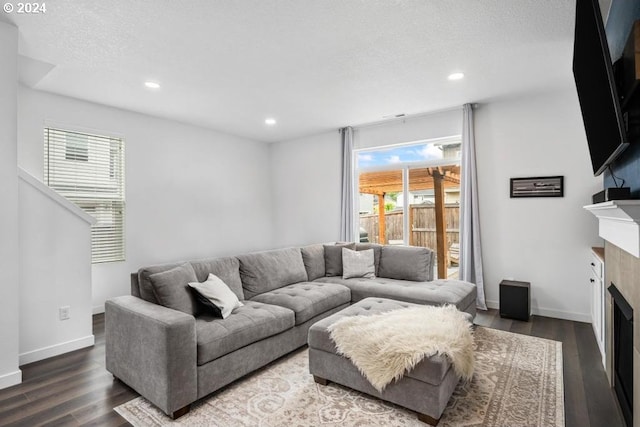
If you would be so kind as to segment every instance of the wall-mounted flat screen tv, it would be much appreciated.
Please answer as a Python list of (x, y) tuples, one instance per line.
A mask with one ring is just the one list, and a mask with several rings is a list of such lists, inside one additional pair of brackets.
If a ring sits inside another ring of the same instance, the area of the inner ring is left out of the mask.
[(628, 146), (623, 117), (617, 92), (611, 60), (602, 18), (597, 0), (576, 0), (575, 30), (573, 64), (573, 72), (583, 119), (594, 175), (600, 175)]

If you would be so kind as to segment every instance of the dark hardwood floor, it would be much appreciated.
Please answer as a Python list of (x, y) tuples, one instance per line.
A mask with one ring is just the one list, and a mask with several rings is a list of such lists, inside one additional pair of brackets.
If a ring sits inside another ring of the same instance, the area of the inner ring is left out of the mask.
[(77, 351), (38, 362), (22, 366), (23, 383), (0, 391), (0, 426), (126, 426), (131, 425), (116, 413), (113, 408), (136, 397), (137, 393), (122, 383), (113, 379), (112, 375), (105, 370), (104, 314), (93, 316), (93, 329), (95, 337), (95, 345), (90, 348)]
[[(116, 413), (113, 408), (137, 396), (135, 392), (111, 376), (105, 369), (104, 315), (95, 315), (94, 323), (95, 346), (46, 360), (22, 366), (23, 383), (0, 391), (0, 426), (124, 426), (129, 424)], [(590, 324), (534, 316), (529, 323), (500, 318), (496, 310), (478, 313), (475, 324), (498, 329), (555, 340), (563, 342), (563, 354), (566, 427), (622, 427), (623, 423), (618, 406), (608, 384)]]

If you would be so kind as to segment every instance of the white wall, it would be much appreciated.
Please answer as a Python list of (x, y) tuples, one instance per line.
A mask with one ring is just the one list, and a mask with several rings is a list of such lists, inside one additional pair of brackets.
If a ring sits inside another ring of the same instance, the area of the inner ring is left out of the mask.
[[(562, 318), (589, 321), (589, 293), (588, 260), (590, 246), (603, 244), (597, 237), (597, 225), (594, 217), (582, 208), (601, 187), (601, 179), (593, 178), (577, 99), (573, 85), (564, 90), (493, 102), (479, 107), (475, 118), (486, 298), (490, 306), (497, 307), (499, 283), (503, 278), (530, 281), (532, 285), (532, 306), (535, 313)], [(275, 240), (278, 246), (336, 240), (339, 234), (340, 196), (340, 138), (336, 131), (318, 136), (272, 144), (272, 184), (275, 200), (288, 201), (274, 206)], [(364, 148), (461, 134), (462, 109), (356, 129), (355, 147)], [(509, 199), (509, 177), (565, 175), (565, 198)]]
[(19, 237), (17, 228), (18, 214), (18, 187), (16, 161), (17, 157), (17, 64), (18, 30), (11, 25), (0, 22), (0, 84), (0, 192), (2, 199), (0, 206), (0, 271), (2, 275), (0, 282), (0, 300), (3, 304), (0, 313), (0, 389), (21, 382), (21, 372), (18, 368), (19, 340), (18, 285), (19, 276), (18, 267), (18, 250)]
[(145, 265), (204, 257), (228, 255), (271, 247), (271, 196), (269, 180), (268, 145), (201, 128), (33, 90), (20, 86), (18, 96), (18, 164), (41, 180), (43, 173), (43, 129), (46, 121), (74, 129), (121, 135), (125, 138), (126, 168), (126, 262), (97, 264), (93, 266), (93, 311), (101, 311), (105, 300), (111, 297), (130, 293), (130, 273)]
[[(577, 97), (571, 85), (564, 90), (493, 102), (479, 107), (476, 111), (475, 122), (480, 212), (486, 298), (489, 307), (496, 307), (499, 300), (499, 282), (507, 277), (530, 282), (533, 313), (574, 320), (589, 321), (589, 246), (603, 245), (597, 236), (597, 224), (595, 217), (581, 207), (590, 203), (591, 195), (602, 188), (601, 178), (593, 178)], [(509, 181), (510, 177), (547, 176), (564, 175), (565, 189), (564, 198), (533, 198), (513, 199), (509, 198)]]
[(356, 129), (354, 135), (354, 144), (356, 149), (368, 148), (393, 144), (412, 142), (421, 140), (447, 137), (461, 134), (462, 124), (462, 108), (457, 108), (432, 114), (412, 117), (408, 117), (403, 119), (393, 120), (388, 123), (366, 126)]
[[(93, 219), (43, 184), (34, 186), (33, 179), (27, 180), (21, 175), (19, 186), (20, 278), (20, 328), (20, 365), (40, 360), (60, 354), (93, 345), (94, 339), (92, 327), (91, 252), (91, 223)], [(69, 320), (60, 320), (58, 309), (65, 306), (71, 307)]]
[(341, 157), (341, 139), (338, 130), (287, 142), (270, 144), (271, 184), (273, 199), (273, 247), (301, 245), (339, 240), (340, 231)]

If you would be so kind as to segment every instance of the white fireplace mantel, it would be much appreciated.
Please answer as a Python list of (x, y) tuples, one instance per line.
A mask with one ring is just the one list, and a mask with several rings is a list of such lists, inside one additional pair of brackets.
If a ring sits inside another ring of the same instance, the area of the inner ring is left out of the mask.
[(584, 209), (589, 211), (599, 219), (599, 236), (636, 257), (640, 257), (640, 200), (617, 200), (584, 206)]

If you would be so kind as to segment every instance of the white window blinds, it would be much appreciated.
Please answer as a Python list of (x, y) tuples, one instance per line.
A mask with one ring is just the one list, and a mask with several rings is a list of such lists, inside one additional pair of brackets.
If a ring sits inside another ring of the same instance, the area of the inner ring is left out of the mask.
[(123, 261), (125, 257), (124, 240), (125, 197), (124, 190), (124, 139), (49, 128), (44, 129), (44, 179), (46, 184), (96, 218), (97, 222), (92, 227), (92, 263)]

